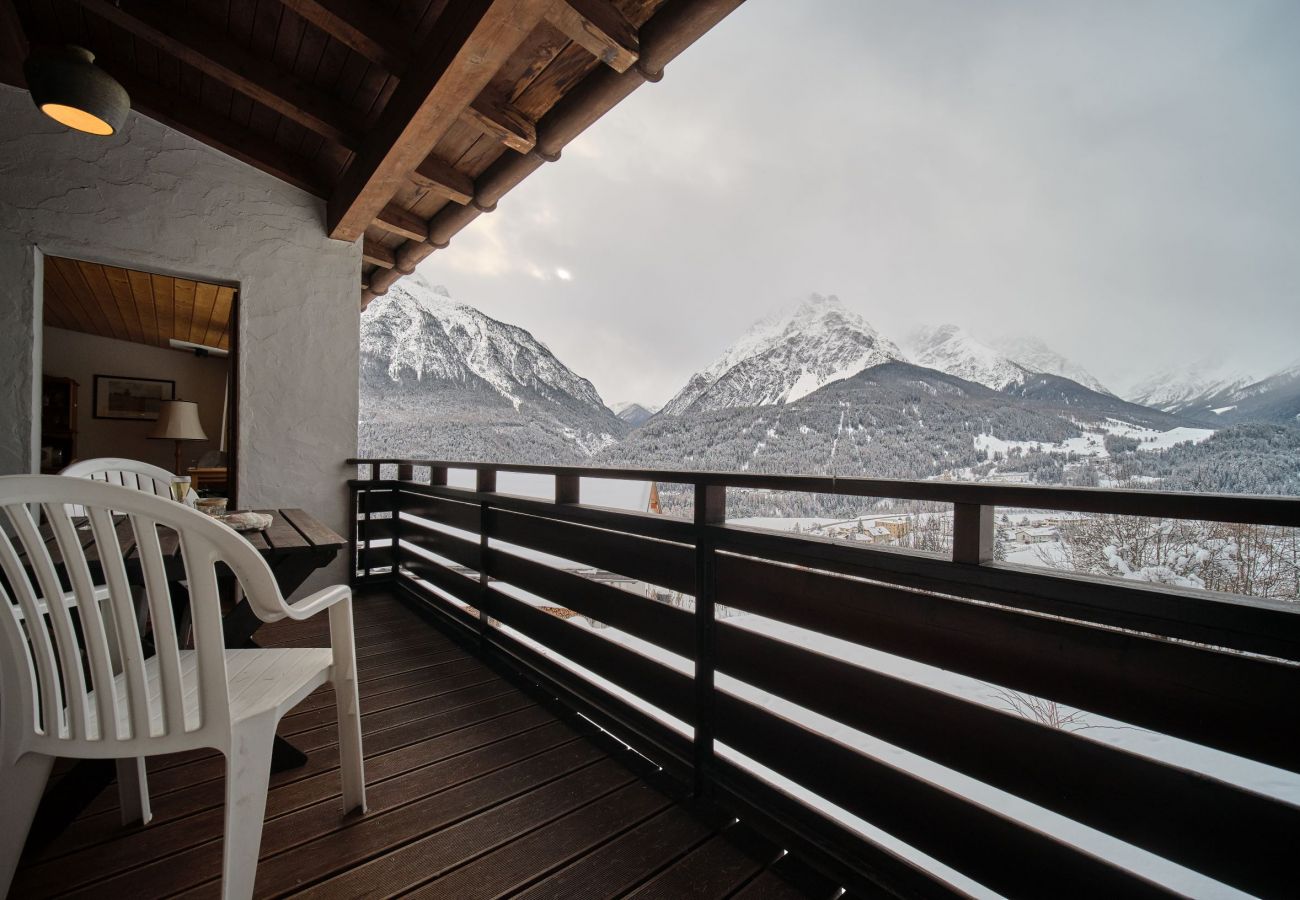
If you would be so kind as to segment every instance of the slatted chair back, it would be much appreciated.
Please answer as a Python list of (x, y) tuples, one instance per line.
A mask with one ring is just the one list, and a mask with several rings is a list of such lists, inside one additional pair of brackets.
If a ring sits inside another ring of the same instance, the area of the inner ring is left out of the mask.
[[(101, 457), (75, 462), (61, 470), (60, 475), (83, 478), (126, 487), (163, 497), (171, 497), (171, 485), (176, 475), (168, 470), (142, 461), (123, 458)], [(85, 516), (85, 511), (74, 505), (69, 514), (75, 517)]]
[[(248, 593), (284, 605), (268, 565), (252, 547), (228, 527), (181, 504), (133, 488), (59, 476), (0, 476), (0, 631), (7, 646), (0, 658), (0, 766), (31, 750), (54, 756), (124, 758), (227, 743), (230, 733), (230, 714), (217, 577), (217, 563), (228, 565)], [(187, 581), (195, 652), (181, 651), (173, 615), (173, 577)], [(147, 659), (135, 615), (131, 580), (141, 581), (153, 628), (154, 654)], [(175, 533), (184, 570), (168, 572), (159, 533)], [(81, 507), (86, 520), (75, 522), (67, 509)], [(35, 511), (46, 521), (43, 535)]]

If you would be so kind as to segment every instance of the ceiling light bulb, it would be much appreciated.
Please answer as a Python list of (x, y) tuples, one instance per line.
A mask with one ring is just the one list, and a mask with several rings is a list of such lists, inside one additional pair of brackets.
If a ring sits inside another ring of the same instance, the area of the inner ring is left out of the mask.
[(130, 107), (129, 96), (123, 87), (109, 75), (93, 64), (94, 54), (80, 47), (69, 46), (34, 51), (24, 65), (24, 73), (34, 102), (41, 111), (51, 118), (72, 129), (95, 135), (110, 135), (119, 130)]

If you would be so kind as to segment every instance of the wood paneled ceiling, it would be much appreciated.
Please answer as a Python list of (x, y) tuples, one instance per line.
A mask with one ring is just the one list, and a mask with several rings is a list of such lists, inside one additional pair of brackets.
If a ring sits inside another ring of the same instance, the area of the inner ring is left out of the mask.
[(437, 249), (544, 163), (556, 161), (567, 143), (643, 83), (660, 79), (667, 64), (744, 0), (0, 0), (0, 78), (23, 87), (19, 60), (31, 44), (76, 44), (95, 52), (98, 63), (128, 89), (135, 109), (327, 200), (327, 229), (338, 240), (363, 239), (362, 306)]
[(233, 287), (149, 273), (47, 255), (44, 261), (44, 318), (46, 325), (112, 338), (167, 348), (171, 338), (228, 351), (230, 344), (229, 328), (235, 295)]

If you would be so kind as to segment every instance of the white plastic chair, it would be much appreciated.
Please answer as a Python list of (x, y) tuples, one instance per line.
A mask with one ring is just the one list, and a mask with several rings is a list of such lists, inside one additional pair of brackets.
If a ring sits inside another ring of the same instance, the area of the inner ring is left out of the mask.
[[(60, 471), (59, 475), (83, 478), (124, 486), (166, 498), (171, 498), (171, 484), (177, 475), (165, 469), (142, 461), (123, 458), (102, 457), (74, 462)], [(75, 504), (68, 513), (77, 518), (86, 514)], [(197, 495), (192, 489), (186, 501), (191, 503)]]
[[(228, 757), (222, 897), (243, 899), (252, 895), (264, 816), (275, 728), (281, 716), (323, 683), (332, 682), (336, 693), (344, 811), (365, 810), (365, 794), (350, 588), (331, 586), (293, 604), (286, 603), (265, 560), (234, 530), (183, 505), (133, 489), (59, 476), (0, 476), (0, 598), (0, 630), (4, 642), (0, 662), (0, 896), (8, 890), (54, 757), (117, 759), (124, 819), (148, 821), (150, 815), (143, 757), (211, 746)], [(224, 649), (216, 564), (229, 566), (261, 620), (304, 619), (328, 608), (331, 647), (320, 649)], [(179, 648), (158, 526), (173, 530), (179, 538), (193, 619), (194, 650)], [(154, 628), (155, 655), (145, 659), (113, 516), (129, 516)], [(103, 571), (95, 578), (66, 506), (84, 507)], [(39, 507), (52, 529), (63, 563), (55, 564), (42, 539), (31, 509)]]

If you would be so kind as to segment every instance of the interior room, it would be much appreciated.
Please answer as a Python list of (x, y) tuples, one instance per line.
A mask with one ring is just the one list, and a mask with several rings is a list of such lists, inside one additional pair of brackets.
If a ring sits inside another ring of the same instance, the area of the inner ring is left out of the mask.
[(191, 479), (192, 488), (203, 496), (230, 496), (233, 480), (230, 462), (235, 416), (231, 415), (233, 318), (238, 292), (233, 285), (219, 284), (50, 255), (44, 260), (40, 471), (53, 474), (80, 460), (103, 458), (139, 460)]

